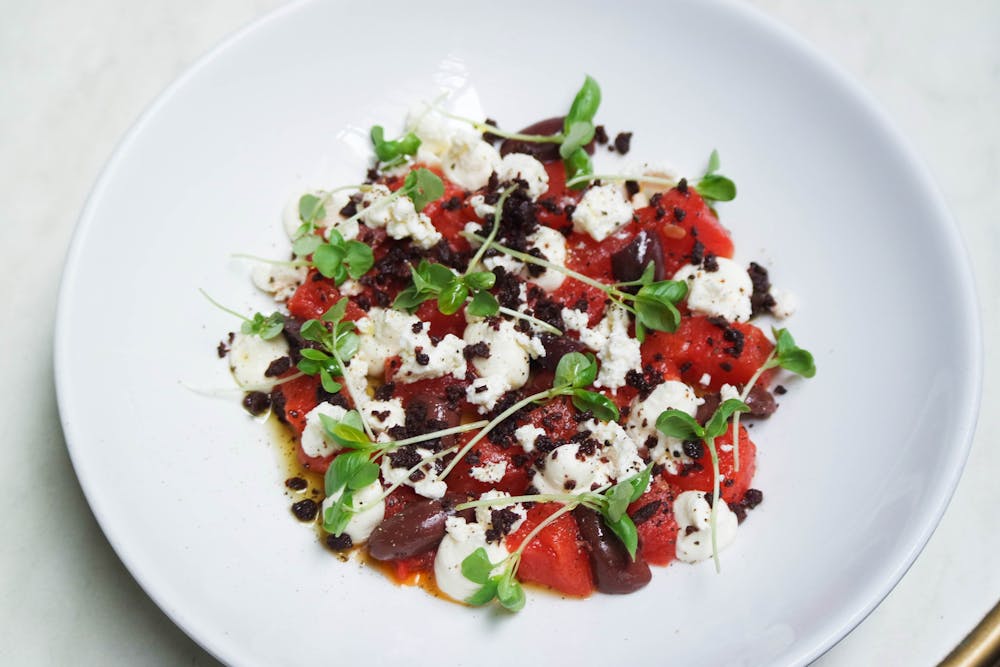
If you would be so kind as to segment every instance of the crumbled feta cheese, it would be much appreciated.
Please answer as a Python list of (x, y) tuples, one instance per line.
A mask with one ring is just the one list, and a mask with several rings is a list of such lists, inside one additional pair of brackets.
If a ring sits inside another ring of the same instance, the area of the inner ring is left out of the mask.
[(284, 337), (280, 335), (269, 340), (265, 340), (256, 335), (237, 333), (233, 337), (228, 355), (230, 369), (238, 385), (244, 390), (269, 392), (279, 380), (275, 377), (268, 377), (265, 373), (272, 362), (289, 354), (289, 347)]
[[(462, 562), (477, 549), (483, 548), (491, 562), (500, 564), (508, 555), (506, 548), (499, 543), (487, 543), (484, 528), (479, 522), (467, 523), (459, 515), (446, 518), (446, 533), (439, 546), (435, 557), (434, 566), (435, 581), (439, 589), (450, 597), (458, 601), (465, 601), (479, 590), (481, 585), (471, 581), (462, 574)], [(497, 573), (503, 568), (499, 565), (493, 572)]]
[(590, 431), (590, 437), (604, 445), (603, 454), (608, 461), (608, 475), (612, 481), (618, 481), (635, 475), (642, 471), (645, 465), (642, 459), (639, 455), (636, 443), (626, 432), (621, 425), (615, 422), (602, 422), (594, 418), (581, 424), (578, 428), (579, 432)]
[(374, 432), (384, 432), (396, 426), (402, 426), (405, 422), (405, 411), (400, 398), (393, 398), (387, 401), (370, 400), (365, 403), (364, 412), (368, 423)]
[(700, 266), (688, 264), (676, 272), (672, 279), (676, 281), (686, 281), (688, 286), (687, 304), (692, 311), (709, 316), (722, 317), (731, 322), (749, 321), (751, 314), (751, 297), (753, 290), (752, 282), (746, 270), (734, 261), (719, 257), (717, 261), (718, 270), (708, 271)]
[(407, 383), (450, 375), (460, 379), (465, 377), (467, 366), (463, 353), (465, 346), (463, 340), (449, 333), (435, 345), (428, 335), (429, 327), (425, 326), (420, 333), (412, 333), (401, 341), (400, 355), (401, 364), (394, 378), (396, 381)]
[(731, 384), (723, 384), (720, 390), (720, 401), (724, 402), (731, 399), (741, 400), (741, 396), (739, 390)]
[(364, 287), (358, 282), (352, 279), (348, 278), (338, 287), (338, 290), (342, 296), (357, 296), (363, 293)]
[(282, 302), (287, 301), (291, 297), (306, 278), (308, 270), (306, 266), (292, 266), (261, 263), (254, 267), (251, 275), (254, 285), (260, 290), (273, 296), (275, 301)]
[(388, 236), (397, 240), (409, 238), (420, 248), (427, 249), (438, 243), (442, 238), (440, 233), (434, 227), (427, 215), (417, 212), (411, 199), (405, 196), (394, 199), (390, 190), (382, 184), (376, 184), (368, 191), (364, 193), (361, 204), (363, 211), (361, 218), (370, 227), (376, 228), (385, 227)]
[(451, 138), (455, 131), (455, 126), (426, 103), (421, 103), (408, 110), (405, 125), (406, 131), (414, 133), (421, 141), (417, 156), (418, 161), (433, 165), (438, 163), (451, 144)]
[(639, 179), (640, 175), (662, 179), (676, 184), (679, 180), (679, 173), (672, 165), (665, 161), (658, 161), (654, 162), (638, 162), (629, 164), (620, 170), (621, 174), (638, 178), (639, 190), (630, 200), (634, 208), (641, 208), (649, 205), (649, 197), (656, 193), (668, 191), (672, 186)]
[(604, 318), (593, 328), (585, 328), (580, 331), (579, 339), (582, 343), (595, 352), (601, 364), (598, 376), (594, 384), (595, 387), (605, 387), (614, 390), (625, 385), (625, 376), (629, 370), (641, 368), (641, 353), (639, 341), (628, 334), (629, 316), (627, 310), (614, 303), (608, 309)]
[(699, 383), (704, 386), (707, 386), (711, 384), (711, 375), (707, 373), (703, 373), (700, 379), (699, 378)]
[(525, 266), (522, 262), (504, 254), (497, 254), (497, 255), (486, 257), (481, 261), (488, 270), (492, 271), (499, 266), (504, 268), (506, 272), (518, 276), (525, 270)]
[(306, 455), (313, 458), (328, 457), (343, 448), (327, 435), (320, 417), (322, 415), (338, 421), (344, 418), (346, 411), (343, 407), (337, 406), (323, 401), (306, 415), (305, 425), (301, 437), (301, 448)]
[[(541, 253), (544, 259), (553, 264), (561, 267), (565, 266), (567, 255), (566, 239), (561, 233), (554, 229), (540, 225), (537, 230), (527, 238), (530, 245)], [(556, 270), (547, 269), (537, 277), (528, 278), (533, 282), (547, 292), (553, 292), (561, 286), (565, 278), (564, 274)]]
[(487, 184), (491, 175), (500, 168), (501, 158), (497, 150), (490, 144), (484, 141), (478, 133), (470, 131), (453, 135), (450, 146), (442, 158), (444, 175), (452, 182), (469, 190), (478, 190)]
[(381, 471), (384, 481), (389, 485), (402, 484), (412, 487), (418, 495), (432, 499), (441, 499), (447, 491), (447, 485), (445, 481), (436, 479), (437, 475), (435, 467), (435, 461), (427, 461), (434, 453), (428, 449), (418, 447), (414, 449), (424, 463), (416, 469), (424, 473), (422, 478), (415, 482), (410, 479), (411, 470), (404, 467), (393, 467), (391, 456), (383, 456), (381, 462)]
[(589, 323), (589, 317), (588, 313), (574, 309), (567, 308), (563, 308), (561, 312), (562, 317), (567, 330), (581, 331), (587, 328)]
[(481, 482), (488, 483), (496, 483), (502, 480), (506, 472), (506, 463), (503, 459), (495, 462), (484, 463), (470, 468), (470, 476)]
[(475, 378), (466, 389), (466, 400), (472, 405), (477, 406), (478, 411), (483, 415), (494, 408), (501, 397), (511, 389), (509, 385), (503, 378), (487, 377), (485, 378)]
[[(384, 372), (385, 359), (401, 354), (402, 341), (411, 337), (414, 326), (421, 322), (417, 317), (392, 309), (374, 308), (370, 309), (367, 316), (358, 320), (356, 324), (359, 335), (359, 351), (351, 361), (352, 368), (356, 364), (364, 365), (369, 376), (381, 376)], [(424, 327), (430, 326), (425, 323)]]
[[(382, 484), (377, 480), (368, 485), (354, 491), (351, 500), (352, 507), (357, 510), (352, 516), (344, 531), (351, 539), (354, 544), (361, 544), (368, 539), (376, 527), (383, 522), (385, 510), (385, 503), (382, 497), (383, 491)], [(342, 495), (346, 486), (324, 499), (322, 506), (322, 511), (324, 518), (326, 513)]]
[(619, 186), (608, 184), (589, 188), (573, 211), (572, 220), (575, 231), (589, 234), (595, 240), (599, 242), (604, 240), (632, 219), (633, 208), (625, 199)]
[(798, 300), (795, 294), (786, 290), (772, 286), (770, 290), (770, 294), (774, 301), (774, 304), (771, 309), (771, 313), (778, 319), (785, 319), (792, 316), (798, 308)]
[(656, 421), (661, 413), (668, 409), (676, 409), (693, 417), (704, 400), (697, 397), (692, 388), (682, 382), (671, 380), (658, 385), (644, 400), (637, 397), (633, 400), (625, 427), (628, 432), (636, 443), (649, 444), (652, 437), (655, 441), (649, 452), (654, 463), (664, 465), (671, 474), (679, 473), (680, 465), (691, 461), (684, 453), (681, 440), (667, 436), (656, 429)]
[(471, 361), (480, 378), (489, 380), (486, 384), (473, 385), (467, 394), (475, 399), (476, 390), (480, 385), (488, 388), (477, 393), (499, 392), (498, 396), (507, 391), (521, 387), (528, 381), (530, 357), (544, 356), (544, 349), (537, 340), (516, 329), (510, 321), (502, 320), (495, 327), (490, 323), (485, 321), (472, 322), (466, 327), (463, 337), (467, 345), (485, 341), (491, 351), (488, 358), (476, 357)]
[(528, 423), (517, 428), (513, 434), (525, 452), (530, 453), (535, 450), (535, 444), (538, 436), (546, 434), (546, 430)]
[[(339, 213), (349, 202), (353, 191), (339, 191), (328, 195), (322, 191), (317, 190), (306, 193), (324, 199), (324, 206), (325, 216), (316, 221), (316, 227), (327, 230), (326, 236), (328, 237), (330, 228), (336, 228), (346, 240), (356, 239), (359, 229), (357, 220), (346, 223), (347, 218)], [(296, 195), (288, 201), (282, 215), (283, 226), (290, 239), (296, 238), (299, 229), (303, 223), (299, 210), (299, 201), (302, 195)]]
[(548, 190), (549, 176), (543, 164), (535, 158), (529, 155), (521, 153), (509, 153), (502, 158), (500, 166), (497, 171), (499, 180), (502, 183), (513, 181), (519, 179), (527, 182), (528, 186), (527, 192), (531, 200), (536, 200)]
[[(469, 199), (469, 203), (478, 217), (484, 219), (489, 215), (493, 215), (497, 208), (493, 205), (485, 203), (485, 197), (482, 195), (475, 195)], [(482, 227), (477, 223), (467, 223), (476, 225), (476, 230), (470, 230), (476, 233), (480, 233)], [(466, 231), (470, 231), (467, 224)]]
[[(712, 508), (705, 498), (705, 491), (684, 491), (674, 501), (674, 516), (678, 526), (676, 549), (676, 555), (679, 560), (691, 563), (702, 561), (712, 557), (712, 545), (710, 519)], [(719, 502), (716, 512), (716, 539), (718, 550), (721, 551), (735, 540), (738, 524), (737, 518), (725, 502)], [(693, 526), (694, 530), (689, 532), (688, 528)]]
[(580, 451), (580, 443), (566, 443), (554, 449), (543, 459), (544, 463), (537, 472), (532, 481), (541, 493), (582, 493), (607, 484), (611, 481), (609, 463), (602, 461), (603, 455), (602, 451), (586, 455)]
[[(492, 511), (507, 509), (514, 513), (518, 517), (509, 527), (509, 534), (518, 530), (526, 519), (527, 511), (521, 503), (510, 503), (476, 507), (475, 512), (477, 522), (487, 530), (493, 528), (492, 519)], [(505, 498), (509, 498), (510, 494), (506, 492), (500, 491), (494, 489), (486, 492), (479, 496), (479, 500), (491, 500)]]

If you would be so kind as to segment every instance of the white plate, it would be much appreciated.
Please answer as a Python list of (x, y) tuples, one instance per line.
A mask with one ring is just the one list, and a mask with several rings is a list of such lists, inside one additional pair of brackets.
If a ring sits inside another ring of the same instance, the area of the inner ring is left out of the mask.
[[(960, 241), (932, 182), (869, 99), (797, 38), (739, 5), (706, 2), (552, 3), (462, 4), (312, 3), (286, 7), (226, 42), (167, 90), (126, 137), (103, 174), (81, 218), (65, 270), (55, 347), (60, 412), (77, 473), (96, 516), (123, 561), (155, 601), (198, 642), (227, 662), (249, 665), (316, 664), (378, 657), (380, 662), (497, 665), (547, 656), (561, 663), (587, 665), (662, 659), (685, 665), (800, 664), (818, 656), (864, 617), (901, 577), (935, 527), (961, 472), (979, 403), (980, 341), (973, 286)], [(764, 259), (778, 284), (795, 290), (804, 304), (790, 328), (817, 356), (819, 375), (809, 383), (794, 382), (775, 421), (753, 431), (761, 449), (757, 485), (767, 496), (724, 556), (721, 576), (708, 565), (657, 570), (652, 584), (636, 595), (569, 601), (537, 593), (516, 617), (466, 609), (388, 583), (380, 574), (333, 559), (289, 513), (269, 434), (229, 400), (210, 400), (181, 386), (225, 387), (224, 364), (213, 358), (215, 341), (235, 323), (203, 302), (196, 287), (240, 308), (267, 307), (249, 286), (247, 265), (227, 257), (237, 251), (276, 256), (288, 251), (277, 221), (288, 194), (304, 182), (355, 182), (362, 171), (366, 128), (374, 122), (397, 125), (407, 104), (445, 87), (456, 91), (460, 106), (482, 108), (509, 128), (561, 112), (586, 71), (602, 82), (605, 100), (599, 118), (611, 128), (635, 130), (634, 154), (699, 170), (714, 146), (740, 189), (738, 200), (721, 208), (742, 260)]]

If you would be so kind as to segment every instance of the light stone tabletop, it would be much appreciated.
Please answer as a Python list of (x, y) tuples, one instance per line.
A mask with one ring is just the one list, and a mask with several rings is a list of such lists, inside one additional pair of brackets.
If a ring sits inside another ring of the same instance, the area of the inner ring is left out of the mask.
[[(89, 510), (74, 475), (59, 426), (52, 376), (51, 343), (58, 280), (74, 223), (87, 194), (119, 138), (162, 89), (223, 37), (281, 3), (271, 0), (179, 0), (60, 2), (56, 0), (1, 0), (0, 39), (0, 370), (0, 430), (4, 455), (0, 470), (0, 499), (3, 533), (0, 543), (0, 664), (149, 665), (209, 665), (217, 663), (178, 629), (144, 594), (115, 556)], [(993, 344), (1000, 334), (1000, 2), (960, 0), (945, 4), (882, 0), (750, 0), (759, 9), (795, 29), (865, 85), (911, 141), (936, 178), (960, 226), (977, 277), (986, 344), (983, 407), (976, 438), (963, 479), (940, 527), (903, 581), (866, 621), (816, 663), (825, 667), (856, 665), (933, 665), (949, 651), (1000, 598), (998, 488), (1000, 413), (992, 409), (1000, 389), (1000, 358)]]

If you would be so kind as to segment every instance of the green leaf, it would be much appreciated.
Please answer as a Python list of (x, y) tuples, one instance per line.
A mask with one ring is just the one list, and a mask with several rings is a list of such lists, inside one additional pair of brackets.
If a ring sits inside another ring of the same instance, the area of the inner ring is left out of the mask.
[(341, 390), (342, 385), (334, 380), (331, 373), (328, 369), (324, 368), (319, 371), (322, 388), (328, 393), (333, 394), (337, 393)]
[(685, 281), (665, 280), (646, 285), (640, 289), (636, 295), (669, 304), (676, 304), (683, 300), (687, 295), (688, 287)]
[(275, 312), (268, 316), (263, 320), (262, 325), (257, 332), (261, 339), (266, 340), (271, 340), (281, 333), (284, 327), (284, 317), (281, 313)]
[(713, 149), (709, 159), (707, 169), (705, 174), (706, 176), (710, 175), (714, 173), (719, 169), (720, 165), (720, 158), (717, 150)]
[(300, 335), (305, 339), (314, 342), (322, 342), (324, 338), (328, 336), (329, 332), (320, 320), (311, 319), (306, 321), (302, 326), (300, 330)]
[(413, 202), (417, 211), (422, 211), (427, 204), (440, 198), (444, 193), (444, 186), (442, 181), (437, 175), (425, 168), (418, 168), (408, 174), (404, 182), (404, 190)]
[(604, 521), (608, 528), (615, 534), (625, 547), (633, 561), (635, 557), (638, 544), (638, 537), (636, 527), (631, 518), (627, 514), (623, 514), (617, 521), (610, 520), (608, 516), (604, 515)]
[(359, 451), (351, 451), (336, 456), (330, 465), (325, 476), (325, 496), (332, 496), (348, 485), (351, 479), (371, 463), (367, 453)]
[(496, 275), (489, 271), (484, 271), (480, 272), (474, 272), (469, 274), (464, 277), (465, 282), (471, 290), (481, 290), (490, 289), (495, 285), (496, 279)]
[(490, 562), (488, 555), (483, 547), (479, 547), (463, 560), (461, 564), (461, 571), (464, 577), (473, 583), (482, 584), (486, 584), (489, 580), (495, 565)]
[(343, 533), (353, 516), (353, 492), (347, 489), (343, 494), (331, 507), (327, 508), (324, 513), (323, 530), (338, 536)]
[(451, 315), (458, 311), (464, 304), (469, 295), (469, 291), (466, 285), (458, 279), (454, 280), (441, 291), (438, 297), (438, 308), (440, 312), (446, 315)]
[(378, 465), (369, 460), (364, 466), (360, 467), (358, 471), (354, 474), (347, 484), (351, 490), (360, 490), (374, 483), (379, 478), (380, 470)]
[(310, 233), (295, 240), (292, 247), (294, 253), (300, 257), (304, 257), (313, 253), (322, 243), (322, 238), (315, 234)]
[(637, 296), (634, 302), (637, 322), (645, 328), (661, 331), (674, 332), (680, 324), (681, 316), (677, 308), (671, 303), (665, 303), (652, 299)]
[(509, 611), (514, 612), (520, 611), (525, 606), (526, 598), (522, 587), (512, 574), (506, 574), (500, 577), (497, 583), (496, 597), (502, 606)]
[(560, 146), (560, 156), (565, 159), (571, 156), (576, 150), (584, 148), (593, 138), (595, 133), (595, 126), (588, 120), (579, 120), (571, 123)]
[(488, 581), (478, 590), (473, 595), (466, 599), (466, 603), (473, 606), (481, 606), (486, 604), (493, 600), (496, 595), (498, 585), (496, 580), (492, 579)]
[[(336, 350), (339, 357), (345, 361), (350, 359), (357, 353), (360, 343), (360, 338), (353, 330), (354, 326), (354, 322), (341, 322), (338, 326), (338, 333), (336, 339)], [(350, 329), (344, 330), (348, 325)]]
[(405, 155), (414, 155), (421, 144), (420, 139), (412, 132), (408, 133), (398, 140), (384, 140), (384, 129), (377, 125), (371, 128), (371, 138), (376, 155), (380, 161), (385, 162), (398, 159)]
[(300, 352), (301, 356), (306, 359), (325, 362), (331, 359), (329, 355), (319, 350), (311, 348), (302, 348)]
[(299, 216), (303, 223), (312, 226), (318, 220), (326, 218), (326, 213), (322, 199), (311, 194), (306, 194), (299, 198), (298, 206)]
[(415, 285), (410, 285), (398, 294), (392, 305), (394, 309), (412, 312), (422, 303), (433, 297), (431, 294), (421, 293)]
[(790, 332), (786, 328), (778, 329), (772, 328), (776, 343), (774, 364), (792, 372), (807, 378), (814, 377), (816, 371), (814, 359), (811, 353), (797, 346)]
[(695, 187), (698, 192), (705, 200), (716, 201), (732, 201), (736, 196), (736, 187), (732, 180), (724, 176), (717, 174), (708, 174), (700, 180)]
[(705, 438), (713, 438), (721, 436), (727, 429), (729, 417), (735, 412), (747, 413), (751, 409), (743, 402), (737, 399), (728, 399), (721, 404), (706, 424), (704, 430)]
[(323, 321), (335, 324), (339, 323), (344, 317), (349, 300), (346, 297), (339, 300), (324, 313), (322, 317)]
[[(448, 267), (441, 264), (431, 263), (426, 263), (426, 269), (427, 281), (430, 287), (439, 291), (444, 289), (456, 279), (456, 275), (454, 271)], [(422, 265), (426, 262), (423, 259)]]
[(358, 279), (369, 271), (372, 267), (374, 263), (374, 258), (372, 249), (368, 245), (361, 242), (352, 240), (346, 243), (346, 252), (344, 261), (348, 264), (348, 272), (351, 278)]
[[(583, 148), (577, 150), (564, 160), (564, 164), (566, 169), (566, 179), (570, 180), (580, 176), (593, 174), (592, 164), (589, 156)], [(587, 182), (579, 182), (570, 187), (573, 189), (582, 189), (586, 187)]]
[(675, 409), (668, 409), (661, 413), (657, 419), (656, 428), (665, 435), (683, 440), (702, 440), (705, 436), (705, 430), (691, 415)]
[(573, 405), (579, 410), (584, 411), (590, 410), (595, 417), (601, 421), (615, 421), (619, 419), (620, 415), (618, 408), (610, 399), (602, 394), (578, 388), (573, 391), (572, 398)]
[(568, 134), (573, 123), (579, 121), (592, 121), (595, 116), (601, 102), (601, 91), (599, 85), (591, 76), (587, 75), (583, 84), (577, 94), (564, 121), (564, 131)]
[(340, 268), (345, 256), (345, 252), (343, 248), (330, 244), (321, 244), (314, 250), (312, 262), (318, 271), (325, 277), (330, 278), (334, 278)]
[(619, 521), (626, 512), (631, 500), (633, 493), (633, 488), (629, 482), (625, 481), (612, 486), (605, 494), (607, 501), (606, 517), (611, 521), (615, 522)]
[(630, 498), (630, 503), (637, 501), (646, 491), (649, 486), (652, 470), (652, 464), (650, 464), (640, 473), (636, 476), (626, 481), (632, 488), (632, 494)]
[(480, 317), (485, 317), (493, 315), (497, 313), (499, 309), (499, 303), (491, 293), (484, 290), (476, 293), (466, 309), (469, 314)]
[(592, 384), (597, 374), (597, 364), (592, 355), (589, 356), (579, 352), (571, 352), (563, 356), (557, 364), (552, 387), (563, 387), (582, 388)]

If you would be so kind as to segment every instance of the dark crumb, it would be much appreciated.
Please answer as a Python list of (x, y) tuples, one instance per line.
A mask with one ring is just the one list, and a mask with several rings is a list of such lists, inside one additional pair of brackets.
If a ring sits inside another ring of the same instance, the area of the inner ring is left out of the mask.
[(712, 253), (706, 253), (703, 262), (702, 266), (706, 272), (714, 272), (718, 271), (719, 267), (716, 255)]
[(630, 149), (630, 144), (633, 133), (631, 132), (621, 132), (615, 137), (614, 144), (615, 148), (619, 153), (623, 155), (628, 153)]
[(340, 534), (342, 535), (336, 536), (330, 534), (326, 536), (325, 543), (327, 547), (334, 551), (344, 551), (351, 548), (353, 546), (353, 542), (350, 536), (345, 533)]
[(639, 192), (639, 185), (637, 181), (629, 180), (625, 182), (625, 188), (627, 193), (630, 199)]
[(693, 265), (701, 265), (704, 258), (705, 247), (700, 240), (695, 240), (689, 257), (689, 263)]
[(683, 374), (687, 372), (692, 366), (692, 362), (688, 361), (684, 361), (679, 367), (679, 371)]
[(390, 461), (390, 465), (394, 468), (401, 468), (408, 469), (415, 466), (420, 463), (422, 457), (413, 446), (403, 446), (392, 452), (387, 455)]
[(395, 382), (387, 382), (377, 388), (374, 392), (374, 400), (385, 401), (392, 399), (395, 389)]
[(224, 341), (220, 341), (217, 347), (217, 353), (219, 358), (223, 358), (229, 353), (229, 348)]
[(448, 385), (445, 389), (445, 396), (449, 406), (453, 409), (457, 408), (460, 401), (464, 399), (466, 395), (464, 387), (460, 385), (456, 385)]
[(595, 130), (594, 138), (595, 142), (601, 145), (604, 145), (608, 143), (609, 139), (606, 129), (603, 125), (596, 125)]
[(746, 505), (748, 509), (755, 509), (763, 500), (763, 494), (759, 489), (749, 488), (744, 494), (742, 501), (742, 503)]
[(660, 507), (662, 503), (658, 500), (655, 500), (641, 507), (631, 516), (633, 523), (637, 526), (651, 519), (656, 512)]
[(704, 497), (709, 507), (712, 507), (714, 502), (714, 497), (713, 492), (710, 491), (705, 493)]
[(694, 526), (690, 525), (686, 527), (685, 531), (685, 535), (689, 535), (693, 533), (697, 532), (698, 529)]
[(661, 206), (657, 206), (655, 209), (655, 220), (661, 220), (665, 217), (666, 213), (665, 209)]
[(686, 178), (682, 178), (677, 185), (677, 189), (680, 193), (684, 194), (688, 194), (688, 183)]
[(777, 385), (774, 389), (773, 393), (779, 395), (783, 395), (787, 393), (787, 389), (782, 385)]
[(296, 491), (301, 491), (307, 489), (308, 483), (304, 478), (298, 477), (293, 477), (285, 480), (285, 486), (291, 490)]
[(450, 211), (458, 209), (462, 203), (462, 198), (456, 196), (452, 196), (441, 205), (441, 208), (444, 210)]
[(349, 218), (357, 214), (357, 205), (361, 199), (352, 196), (347, 203), (338, 213), (345, 218)]
[(719, 365), (720, 369), (728, 373), (732, 371), (733, 367), (731, 363), (727, 362), (720, 362)]
[(700, 459), (704, 454), (704, 447), (701, 441), (684, 441), (682, 446), (683, 447), (684, 454), (693, 459)]
[(490, 349), (488, 344), (484, 341), (480, 341), (473, 344), (466, 345), (463, 351), (463, 354), (466, 360), (470, 361), (475, 358), (489, 358), (490, 354)]
[(288, 371), (292, 366), (292, 361), (290, 356), (283, 356), (271, 362), (263, 374), (267, 377), (278, 377)]
[(251, 414), (256, 416), (265, 412), (271, 405), (271, 398), (267, 393), (253, 391), (246, 394), (242, 402), (243, 407)]
[[(495, 143), (503, 140), (503, 137), (490, 132), (484, 132), (482, 136), (484, 141), (491, 143)], [(486, 124), (494, 127), (499, 128), (497, 121), (491, 118), (487, 118), (484, 122)]]
[(416, 334), (421, 333), (424, 324), (421, 320), (412, 324), (411, 327), (411, 331)]
[(573, 204), (568, 204), (564, 206), (564, 212), (567, 218), (571, 217), (577, 207)]
[(291, 510), (294, 516), (299, 520), (305, 522), (313, 521), (316, 517), (319, 508), (317, 503), (311, 499), (305, 499), (295, 503), (291, 506)]
[(681, 222), (685, 219), (686, 215), (686, 211), (679, 207), (673, 207), (673, 214), (677, 222)]
[(415, 348), (415, 361), (420, 365), (424, 366), (428, 365), (430, 360), (428, 355), (421, 350), (423, 349), (419, 346)]
[(563, 487), (565, 491), (572, 491), (576, 486), (576, 481), (572, 479), (568, 479), (564, 481)]
[(771, 286), (767, 269), (763, 267), (755, 262), (751, 262), (747, 270), (753, 286), (753, 291), (751, 297), (752, 316), (756, 316), (763, 313), (770, 312), (775, 304), (774, 299), (770, 292)]

